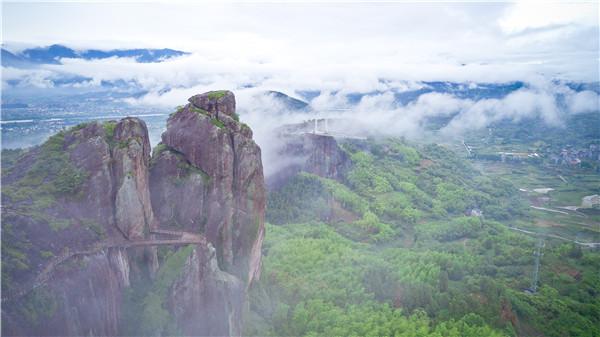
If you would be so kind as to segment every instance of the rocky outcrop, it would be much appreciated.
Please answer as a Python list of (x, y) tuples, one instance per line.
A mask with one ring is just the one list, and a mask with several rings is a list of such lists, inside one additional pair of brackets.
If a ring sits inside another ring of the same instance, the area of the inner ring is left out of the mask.
[(54, 275), (52, 280), (43, 290), (50, 296), (54, 296), (54, 302), (56, 306), (55, 313), (49, 321), (44, 322), (42, 334), (50, 336), (63, 335), (76, 336), (84, 334), (95, 336), (107, 336), (119, 334), (119, 325), (121, 314), (122, 290), (129, 285), (129, 263), (126, 251), (119, 249), (111, 249), (97, 254), (83, 257), (77, 262), (81, 265), (63, 267)]
[(220, 118), (219, 113), (224, 114), (230, 117), (234, 115), (236, 110), (236, 104), (235, 97), (231, 91), (214, 91), (213, 92), (209, 92), (192, 96), (188, 100), (194, 107), (202, 109), (219, 120)]
[[(119, 335), (140, 324), (151, 324), (150, 333), (197, 335), (237, 335), (241, 333), (247, 288), (260, 272), (260, 250), (264, 233), (265, 197), (260, 148), (253, 142), (251, 130), (236, 119), (234, 95), (226, 91), (193, 96), (187, 105), (171, 117), (161, 145), (151, 154), (146, 125), (138, 118), (125, 118), (118, 122), (83, 124), (54, 136), (43, 145), (21, 153), (9, 167), (3, 167), (2, 212), (3, 233), (2, 334), (9, 335)], [(192, 250), (180, 266), (178, 254), (185, 245)], [(159, 244), (165, 249), (160, 260), (156, 251)], [(141, 330), (130, 333), (143, 334)]]
[[(155, 212), (161, 216), (161, 221), (193, 230), (199, 228), (216, 249), (219, 265), (223, 270), (229, 272), (250, 283), (260, 272), (260, 250), (264, 233), (265, 192), (260, 149), (252, 139), (252, 132), (247, 126), (239, 122), (235, 113), (235, 98), (230, 91), (207, 93), (190, 97), (189, 102), (168, 119), (166, 132), (162, 136), (162, 146), (164, 151), (157, 155), (151, 169), (151, 189)], [(182, 188), (193, 189), (196, 193), (186, 195), (186, 199), (175, 205), (165, 200), (165, 196), (178, 194)], [(184, 179), (191, 183), (185, 187), (165, 188), (167, 179)], [(200, 176), (208, 177), (203, 181)]]
[(311, 133), (305, 133), (301, 134), (280, 134), (279, 139), (283, 145), (279, 151), (279, 157), (281, 161), (288, 164), (284, 166), (277, 172), (268, 178), (268, 184), (270, 188), (276, 189), (284, 184), (292, 177), (301, 171), (314, 174), (328, 179), (342, 180), (351, 163), (348, 154), (340, 148), (335, 138), (331, 136)]
[(134, 118), (125, 118), (115, 126), (113, 140), (116, 145), (112, 148), (113, 170), (113, 178), (115, 185), (115, 223), (122, 233), (129, 239), (140, 238), (144, 236), (144, 229), (153, 229), (157, 227), (154, 218), (150, 199), (148, 166), (150, 159), (150, 145), (146, 125), (141, 120)]
[[(89, 219), (100, 224), (109, 236), (117, 235), (115, 225), (114, 213), (115, 208), (113, 192), (114, 186), (112, 167), (112, 158), (110, 142), (110, 135), (106, 135), (106, 129), (99, 123), (90, 123), (77, 130), (72, 130), (64, 134), (64, 144), (60, 150), (64, 152), (67, 148), (70, 162), (88, 175), (80, 188), (80, 198), (65, 198), (61, 200), (69, 214), (68, 218)], [(43, 151), (43, 147), (37, 150)], [(111, 126), (116, 124), (110, 122)]]
[(185, 336), (241, 336), (242, 322), (242, 312), (246, 299), (245, 284), (236, 277), (220, 270), (217, 261), (215, 248), (210, 245), (204, 246), (198, 246), (188, 258), (185, 264), (183, 275), (174, 282), (169, 295), (169, 307), (178, 326)]
[(122, 291), (127, 285), (129, 268), (126, 252), (118, 249), (114, 249), (87, 256), (59, 268), (45, 285), (35, 289), (17, 301), (7, 300), (3, 302), (2, 315), (2, 334), (14, 336), (80, 336), (84, 334), (91, 336), (113, 336), (119, 334), (119, 325), (121, 313)]
[(235, 110), (235, 97), (230, 91), (204, 93), (191, 97), (188, 104), (181, 108), (168, 119), (166, 131), (162, 134), (162, 143), (155, 149), (150, 170), (150, 187), (153, 209), (163, 228), (173, 228), (203, 234), (211, 245), (196, 248), (187, 261), (182, 275), (175, 281), (168, 295), (170, 307), (174, 318), (185, 335), (240, 335), (242, 326), (242, 314), (246, 301), (246, 289), (260, 274), (261, 249), (264, 233), (265, 191), (260, 149), (253, 140), (251, 129), (239, 122)]
[(292, 152), (298, 152), (305, 155), (307, 159), (303, 166), (304, 171), (318, 175), (327, 178), (340, 180), (345, 172), (349, 167), (350, 163), (349, 156), (342, 150), (339, 147), (336, 140), (331, 136), (326, 136), (310, 134), (305, 134), (302, 139), (302, 144), (291, 142), (288, 146)]
[(150, 172), (150, 187), (152, 202), (154, 206), (154, 212), (162, 228), (170, 228), (184, 230), (203, 234), (207, 219), (204, 211), (210, 178), (207, 174), (194, 167), (179, 153), (168, 149), (163, 145), (159, 145), (154, 154)]
[[(26, 272), (7, 275), (8, 285), (3, 287), (3, 324), (3, 333), (33, 335), (116, 335), (119, 331), (119, 319), (122, 291), (129, 286), (130, 256), (137, 256), (149, 266), (144, 271), (156, 270), (156, 248), (108, 249), (77, 256), (61, 264), (52, 264), (72, 252), (85, 252), (101, 242), (143, 238), (154, 224), (148, 188), (148, 167), (150, 146), (146, 127), (143, 121), (133, 118), (126, 118), (118, 122), (96, 123), (85, 124), (54, 136), (46, 143), (25, 153), (16, 166), (23, 166), (9, 171), (3, 182), (10, 187), (3, 187), (3, 203), (12, 208), (13, 212), (2, 212), (3, 221), (20, 229), (7, 228), (12, 238), (10, 243), (3, 238), (3, 243), (15, 249)], [(38, 284), (39, 275), (48, 274), (46, 283)], [(19, 194), (26, 194), (28, 198), (18, 198)], [(33, 184), (41, 179), (42, 184)]]

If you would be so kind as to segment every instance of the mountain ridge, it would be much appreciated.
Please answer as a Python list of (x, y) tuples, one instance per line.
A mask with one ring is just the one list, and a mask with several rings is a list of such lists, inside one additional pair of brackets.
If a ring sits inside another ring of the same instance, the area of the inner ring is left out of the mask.
[(107, 50), (95, 49), (83, 49), (79, 50), (58, 44), (54, 44), (46, 47), (37, 47), (25, 49), (19, 52), (12, 52), (2, 47), (2, 66), (7, 67), (23, 67), (47, 64), (61, 64), (61, 58), (71, 58), (89, 60), (103, 59), (113, 57), (128, 57), (133, 58), (140, 63), (154, 63), (161, 62), (168, 59), (190, 54), (187, 52), (166, 48), (158, 49), (146, 48), (124, 49), (111, 49)]
[[(162, 145), (156, 147), (151, 155), (148, 129), (141, 119), (129, 117), (116, 121), (83, 123), (53, 136), (42, 145), (26, 150), (3, 153), (2, 224), (3, 283), (2, 333), (6, 335), (235, 335), (241, 335), (248, 286), (260, 276), (262, 242), (264, 235), (265, 191), (260, 149), (252, 139), (252, 131), (236, 119), (234, 94), (229, 91), (218, 91), (193, 96), (187, 106), (171, 115)], [(182, 213), (177, 219), (166, 214)]]

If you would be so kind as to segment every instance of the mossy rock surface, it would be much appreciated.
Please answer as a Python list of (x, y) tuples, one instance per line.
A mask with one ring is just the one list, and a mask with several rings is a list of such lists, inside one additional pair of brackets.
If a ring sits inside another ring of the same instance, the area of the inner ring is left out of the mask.
[(222, 98), (226, 95), (228, 91), (226, 90), (221, 90), (217, 91), (212, 91), (207, 93), (207, 96), (211, 99), (218, 99)]

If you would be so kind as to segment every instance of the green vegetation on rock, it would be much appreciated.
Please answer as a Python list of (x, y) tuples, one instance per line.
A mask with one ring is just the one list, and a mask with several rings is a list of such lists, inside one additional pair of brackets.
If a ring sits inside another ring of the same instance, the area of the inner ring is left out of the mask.
[(211, 177), (205, 172), (201, 169), (188, 162), (181, 154), (176, 154), (179, 156), (180, 160), (177, 166), (178, 168), (182, 170), (182, 176), (178, 178), (186, 178), (190, 176), (192, 174), (200, 175), (201, 176), (204, 183), (209, 183), (211, 179)]
[(1, 247), (2, 261), (2, 294), (10, 294), (18, 285), (13, 281), (15, 276), (30, 269), (30, 263), (27, 252), (31, 247), (31, 243), (25, 237), (22, 232), (22, 229), (16, 227), (11, 223), (3, 219), (2, 228), (2, 243)]
[(152, 150), (152, 160), (156, 160), (160, 155), (163, 152), (168, 150), (168, 146), (165, 144), (161, 142), (160, 141)]
[(199, 114), (207, 116), (210, 116), (210, 113), (207, 111), (200, 108), (194, 107), (196, 106), (191, 106), (190, 109), (192, 111)]
[(56, 135), (50, 137), (48, 141), (41, 146), (39, 157), (35, 163), (26, 174), (25, 179), (21, 181), (21, 185), (30, 183), (30, 187), (41, 180), (44, 183), (46, 192), (61, 195), (72, 195), (76, 193), (86, 177), (85, 173), (74, 165), (70, 159), (68, 152), (64, 151), (64, 132), (61, 132)]
[(32, 326), (38, 326), (42, 325), (52, 317), (58, 308), (57, 301), (51, 291), (43, 287), (34, 290), (30, 293), (26, 295), (22, 301), (24, 303), (19, 308), (20, 313), (25, 320)]
[(227, 90), (220, 90), (218, 91), (212, 91), (207, 93), (208, 98), (211, 99), (218, 99), (222, 98), (227, 94)]
[[(61, 199), (77, 197), (83, 183), (87, 178), (87, 174), (82, 170), (76, 167), (69, 157), (69, 153), (65, 149), (64, 139), (66, 131), (62, 131), (49, 138), (47, 142), (35, 149), (29, 150), (28, 154), (34, 161), (17, 181), (8, 186), (3, 186), (2, 193), (3, 199), (7, 198), (19, 214), (28, 215), (32, 218), (47, 222), (52, 229), (58, 231), (66, 228), (70, 225), (70, 221), (47, 213), (46, 210), (54, 206)], [(73, 129), (78, 130), (82, 127)]]
[(114, 131), (117, 123), (114, 121), (108, 121), (102, 124), (105, 131), (106, 136), (108, 139), (112, 139), (114, 136)]
[(185, 108), (184, 106), (177, 106), (175, 111), (169, 114), (169, 118), (170, 118), (177, 114), (178, 113), (182, 112)]
[(146, 336), (154, 336), (179, 334), (173, 320), (166, 307), (166, 302), (168, 291), (174, 281), (181, 276), (185, 263), (193, 251), (195, 245), (189, 245), (176, 250), (168, 249), (161, 250), (161, 265), (154, 280), (140, 279), (129, 288), (127, 289), (123, 300), (124, 310), (123, 322), (126, 322), (125, 329), (125, 333), (141, 333)]
[(225, 127), (224, 123), (220, 120), (212, 116), (209, 112), (199, 108), (193, 106), (189, 109), (192, 111), (196, 113), (210, 118), (211, 123), (216, 126), (220, 128), (224, 128)]
[(225, 126), (223, 122), (215, 118), (211, 118), (211, 123), (216, 126), (220, 128), (224, 128)]

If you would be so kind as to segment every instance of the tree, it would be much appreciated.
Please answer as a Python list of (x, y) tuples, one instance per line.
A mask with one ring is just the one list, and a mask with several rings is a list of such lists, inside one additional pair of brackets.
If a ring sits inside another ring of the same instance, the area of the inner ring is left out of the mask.
[(444, 270), (443, 269), (440, 273), (439, 286), (439, 290), (442, 292), (446, 292), (448, 289), (448, 272)]

